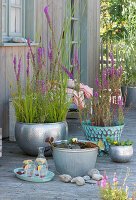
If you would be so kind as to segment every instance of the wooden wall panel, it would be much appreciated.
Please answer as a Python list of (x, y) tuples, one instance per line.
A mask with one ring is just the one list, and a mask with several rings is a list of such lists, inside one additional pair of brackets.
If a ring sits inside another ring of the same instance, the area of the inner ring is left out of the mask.
[(0, 158), (2, 155), (2, 129), (0, 127)]
[(100, 0), (92, 0), (88, 1), (88, 53), (87, 51), (88, 57), (88, 81), (88, 85), (94, 88), (95, 86), (95, 78), (97, 75), (98, 66), (99, 60), (99, 39), (100, 39), (99, 35), (100, 29), (99, 31), (100, 23)]
[(5, 118), (4, 120), (5, 116), (5, 105), (6, 93), (5, 88), (6, 90), (6, 70), (5, 55), (6, 51), (5, 48), (0, 48), (0, 128), (4, 128), (5, 126)]
[(0, 44), (2, 41), (2, 19), (1, 15), (2, 11), (2, 0), (0, 0)]

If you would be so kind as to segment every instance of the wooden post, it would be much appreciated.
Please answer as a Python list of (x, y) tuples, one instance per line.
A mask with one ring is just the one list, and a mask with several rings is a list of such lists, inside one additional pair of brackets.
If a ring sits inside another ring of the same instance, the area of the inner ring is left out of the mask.
[(87, 72), (88, 78), (88, 85), (94, 88), (95, 86), (95, 77), (98, 75), (99, 65), (100, 58), (99, 57), (100, 37), (100, 0), (89, 0), (88, 3), (88, 54), (88, 68)]
[(0, 128), (0, 157), (2, 157), (2, 128)]
[(2, 0), (0, 0), (0, 45), (2, 42)]

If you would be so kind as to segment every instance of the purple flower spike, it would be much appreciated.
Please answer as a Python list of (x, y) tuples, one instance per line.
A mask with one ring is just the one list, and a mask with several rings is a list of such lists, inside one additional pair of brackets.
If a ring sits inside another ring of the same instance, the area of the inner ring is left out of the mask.
[(71, 80), (72, 78), (73, 80), (73, 76), (70, 71), (63, 66), (62, 65), (62, 69), (67, 73)]
[(110, 57), (112, 65), (113, 67), (114, 63), (114, 60), (112, 52), (110, 52)]
[(14, 69), (16, 75), (16, 65), (17, 61), (16, 63), (16, 58), (15, 56), (13, 61), (14, 65)]
[(118, 107), (121, 108), (122, 108), (123, 102), (123, 98), (119, 99), (121, 98), (118, 98)]
[(98, 95), (98, 92), (94, 92), (94, 96), (97, 97), (98, 97), (99, 93)]
[(30, 57), (30, 52), (28, 52), (27, 54), (27, 58), (29, 61)]
[(27, 79), (29, 76), (29, 68), (28, 66), (26, 70), (27, 74)]
[(47, 5), (44, 9), (45, 14), (48, 22), (50, 24), (51, 23), (50, 18), (48, 11), (48, 7)]
[(120, 71), (118, 69), (117, 74), (118, 79), (120, 75)]
[(30, 42), (30, 38), (29, 39), (28, 37), (27, 42), (29, 49), (31, 46)]
[(103, 71), (103, 84), (106, 85), (106, 71)]
[(122, 67), (120, 65), (119, 69), (120, 73), (122, 71)]
[(22, 72), (21, 71), (21, 57), (19, 60), (18, 69), (18, 73)]
[(99, 80), (100, 79), (96, 78), (96, 86), (99, 87)]

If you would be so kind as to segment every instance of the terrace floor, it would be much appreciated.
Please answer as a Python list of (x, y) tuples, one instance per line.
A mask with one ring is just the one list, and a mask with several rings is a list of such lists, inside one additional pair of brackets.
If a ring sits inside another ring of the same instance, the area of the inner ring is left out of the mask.
[[(47, 200), (95, 200), (99, 199), (98, 196), (98, 189), (96, 185), (88, 184), (83, 185), (85, 186), (77, 186), (76, 184), (68, 183), (64, 183), (59, 180), (57, 172), (56, 173), (53, 160), (51, 157), (47, 158), (49, 166), (49, 169), (55, 173), (55, 177), (51, 182), (41, 183), (35, 183), (27, 182), (20, 180), (15, 177), (13, 172), (14, 168), (22, 167), (22, 161), (26, 159), (34, 159), (26, 155), (22, 152), (18, 146), (14, 142), (10, 142), (6, 139), (7, 140), (3, 140), (3, 156), (0, 160), (0, 200), (38, 200), (36, 199), (42, 200), (44, 199)], [(96, 168), (100, 170), (101, 174), (103, 174), (105, 169), (110, 181), (112, 181), (115, 170), (120, 183), (122, 183), (126, 175), (127, 169), (128, 167), (131, 171), (131, 173), (127, 180), (127, 185), (131, 193), (133, 187), (136, 182), (136, 155), (135, 157), (136, 149), (136, 110), (131, 109), (127, 115), (125, 119), (125, 125), (122, 137), (122, 139), (129, 139), (134, 141), (134, 155), (131, 162), (124, 164), (120, 164), (112, 162), (109, 157), (98, 157), (96, 165)], [(68, 120), (69, 128), (69, 137), (74, 137), (83, 138), (83, 134), (78, 120)]]

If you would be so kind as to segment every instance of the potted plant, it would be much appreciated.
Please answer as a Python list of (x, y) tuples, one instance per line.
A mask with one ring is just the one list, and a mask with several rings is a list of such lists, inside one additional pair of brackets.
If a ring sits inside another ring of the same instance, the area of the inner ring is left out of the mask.
[(126, 38), (124, 43), (123, 41), (120, 46), (118, 48), (118, 64), (122, 63), (122, 85), (121, 90), (122, 88), (122, 94), (125, 100), (125, 95), (127, 92), (126, 105), (127, 106), (129, 106), (131, 102), (132, 104), (133, 105), (131, 106), (136, 107), (136, 55), (135, 57), (136, 51), (136, 38), (134, 33), (133, 35), (132, 31), (129, 35), (129, 38)]
[[(52, 37), (52, 41), (49, 42), (47, 53), (40, 43), (38, 47), (34, 52), (31, 46), (30, 40), (27, 41), (29, 51), (27, 55), (26, 82), (25, 88), (21, 81), (21, 59), (19, 59), (18, 69), (17, 66), (17, 61), (15, 56), (14, 61), (14, 69), (16, 77), (16, 86), (14, 86), (10, 80), (11, 88), (12, 102), (15, 109), (16, 116), (17, 120), (15, 128), (15, 134), (16, 140), (18, 144), (24, 152), (30, 155), (36, 156), (38, 153), (38, 148), (42, 146), (44, 147), (46, 146), (45, 139), (48, 137), (54, 137), (55, 140), (63, 140), (67, 139), (68, 129), (67, 125), (66, 120), (67, 113), (71, 104), (73, 95), (69, 96), (68, 91), (68, 84), (69, 78), (73, 79), (73, 75), (71, 73), (68, 60), (68, 57), (70, 49), (65, 48), (67, 42), (67, 34), (71, 20), (71, 18), (65, 17), (60, 37), (59, 44), (57, 45), (53, 28), (48, 11), (48, 6), (46, 6), (44, 10), (51, 33)], [(34, 69), (30, 69), (30, 59), (32, 64), (33, 68)], [(45, 154), (47, 155), (51, 155), (51, 151)], [(72, 16), (74, 15), (75, 9), (74, 7)], [(46, 62), (46, 54), (48, 58), (48, 62)], [(68, 8), (71, 5), (69, 1)], [(74, 71), (74, 75), (76, 76), (76, 71)], [(50, 66), (46, 65), (50, 62)]]
[(131, 159), (133, 155), (133, 145), (132, 147), (133, 141), (129, 141), (129, 139), (125, 141), (123, 140), (119, 142), (117, 141), (113, 138), (113, 139), (108, 137), (107, 140), (108, 141), (110, 145), (110, 149), (109, 153), (110, 157), (114, 162), (118, 162), (122, 163), (129, 162)]
[[(100, 79), (96, 78), (96, 86), (97, 90), (94, 92), (94, 96), (87, 100), (85, 105), (83, 109), (81, 111), (81, 121), (86, 140), (97, 141), (102, 140), (104, 144), (105, 148), (105, 153), (108, 153), (109, 149), (109, 144), (107, 140), (105, 139), (108, 137), (114, 137), (118, 142), (120, 137), (121, 136), (124, 125), (124, 112), (125, 102), (123, 102), (123, 97), (122, 99), (120, 90), (121, 86), (121, 74), (122, 68), (116, 69), (114, 65), (114, 61), (112, 53), (110, 54), (111, 60), (111, 67), (107, 68), (105, 68)], [(103, 152), (99, 151), (99, 155), (103, 155)]]
[(54, 138), (48, 138), (47, 137), (46, 142), (50, 143), (50, 146), (48, 150), (51, 148), (53, 151), (53, 158), (55, 163), (56, 169), (59, 173), (64, 174), (68, 174), (74, 177), (79, 176), (87, 175), (89, 170), (94, 168), (95, 166), (96, 161), (97, 157), (98, 148), (100, 148), (104, 151), (104, 147), (102, 141), (100, 141), (97, 143), (91, 142), (84, 140), (79, 140), (76, 138), (70, 138), (67, 140), (63, 140), (54, 142)]
[[(36, 50), (32, 50), (31, 44), (29, 38), (27, 42), (29, 50), (27, 54), (26, 83), (25, 81), (25, 88), (21, 81), (21, 58), (19, 59), (19, 63), (17, 68), (17, 61), (15, 56), (14, 61), (14, 68), (16, 79), (16, 83), (15, 87), (10, 80), (11, 88), (12, 102), (14, 107), (17, 120), (15, 130), (15, 134), (16, 140), (21, 149), (26, 153), (35, 157), (38, 153), (38, 147), (42, 146), (46, 146), (45, 141), (46, 137), (52, 136), (56, 140), (66, 140), (68, 132), (68, 127), (66, 122), (66, 118), (72, 98), (69, 98), (67, 90), (68, 80), (72, 75), (67, 69), (68, 66), (65, 64), (67, 53), (64, 48), (66, 41), (66, 34), (60, 36), (60, 44), (57, 46), (50, 18), (48, 11), (48, 6), (46, 6), (44, 10), (51, 32), (53, 40), (49, 44), (47, 53), (40, 43)], [(70, 19), (66, 18), (64, 22), (63, 31), (67, 31), (66, 29), (69, 23)], [(50, 63), (50, 67), (46, 65), (46, 55), (48, 55), (48, 63)], [(32, 63), (33, 69), (30, 69), (30, 59)]]

